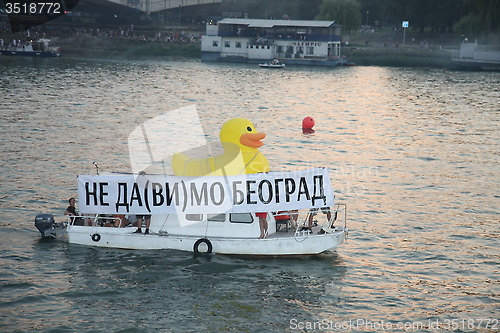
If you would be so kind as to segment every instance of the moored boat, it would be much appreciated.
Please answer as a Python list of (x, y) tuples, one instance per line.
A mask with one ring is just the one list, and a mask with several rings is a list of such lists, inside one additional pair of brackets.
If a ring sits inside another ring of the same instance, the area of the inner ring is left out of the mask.
[(5, 49), (0, 50), (0, 54), (10, 56), (21, 56), (44, 57), (58, 57), (61, 55), (59, 47), (49, 46), (50, 40), (48, 39), (41, 39), (35, 42), (31, 41), (27, 42), (20, 42), (15, 45), (10, 45)]
[(280, 62), (278, 59), (275, 59), (269, 62), (264, 63), (260, 63), (259, 66), (263, 68), (273, 68), (277, 69), (281, 68), (285, 68), (286, 66), (285, 64)]
[(473, 43), (466, 42), (461, 44), (460, 50), (452, 53), (451, 64), (452, 68), (457, 69), (463, 69), (493, 71), (500, 71), (500, 45), (478, 45), (477, 40)]

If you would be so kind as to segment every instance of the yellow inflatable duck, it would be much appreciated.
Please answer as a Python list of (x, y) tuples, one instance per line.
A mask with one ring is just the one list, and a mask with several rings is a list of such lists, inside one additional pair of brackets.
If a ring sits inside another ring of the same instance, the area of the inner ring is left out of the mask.
[(241, 118), (233, 118), (225, 123), (222, 127), (220, 133), (220, 139), (224, 152), (220, 155), (197, 159), (192, 159), (181, 153), (177, 153), (172, 156), (172, 167), (173, 171), (176, 176), (194, 176), (196, 177), (208, 175), (233, 175), (257, 173), (270, 171), (270, 166), (265, 156), (257, 149), (264, 144), (260, 141), (265, 138), (266, 134), (257, 131), (251, 121)]

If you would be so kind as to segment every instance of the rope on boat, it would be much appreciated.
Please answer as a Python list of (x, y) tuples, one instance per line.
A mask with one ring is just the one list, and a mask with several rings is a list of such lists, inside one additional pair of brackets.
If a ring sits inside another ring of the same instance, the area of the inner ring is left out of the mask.
[(168, 233), (168, 232), (164, 230), (165, 224), (166, 226), (167, 221), (170, 216), (170, 214), (167, 214), (162, 226), (160, 229), (160, 232)]

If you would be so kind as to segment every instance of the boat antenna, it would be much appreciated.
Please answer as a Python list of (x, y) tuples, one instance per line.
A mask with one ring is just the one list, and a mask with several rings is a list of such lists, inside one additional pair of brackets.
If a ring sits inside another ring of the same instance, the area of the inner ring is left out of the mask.
[(99, 168), (96, 162), (94, 160), (93, 164), (96, 168), (96, 172), (98, 176), (99, 174)]

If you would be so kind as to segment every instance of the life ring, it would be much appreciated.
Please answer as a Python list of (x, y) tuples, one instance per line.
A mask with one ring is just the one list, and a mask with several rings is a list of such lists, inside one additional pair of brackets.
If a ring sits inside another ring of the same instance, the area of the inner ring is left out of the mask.
[(96, 234), (91, 235), (91, 239), (95, 242), (99, 242), (101, 238), (100, 234), (94, 233)]
[[(208, 254), (212, 253), (212, 246), (211, 242), (207, 239), (205, 238), (201, 238), (195, 242), (193, 249), (195, 254)], [(200, 252), (199, 247), (201, 243), (205, 243), (207, 247), (206, 251), (202, 252)]]

